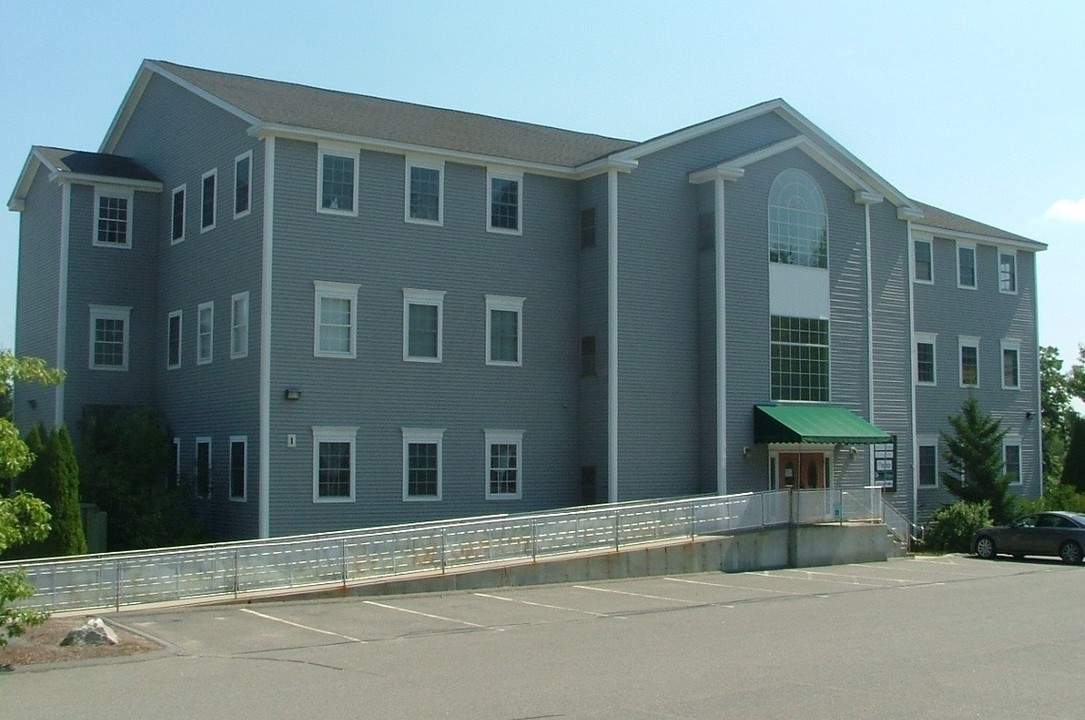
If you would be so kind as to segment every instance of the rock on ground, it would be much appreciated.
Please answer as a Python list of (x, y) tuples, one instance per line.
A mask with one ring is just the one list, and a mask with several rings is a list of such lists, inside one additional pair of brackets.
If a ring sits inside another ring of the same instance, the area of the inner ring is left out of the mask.
[(90, 618), (84, 625), (69, 632), (65, 638), (59, 644), (63, 646), (74, 645), (115, 645), (121, 642), (114, 631), (99, 618)]

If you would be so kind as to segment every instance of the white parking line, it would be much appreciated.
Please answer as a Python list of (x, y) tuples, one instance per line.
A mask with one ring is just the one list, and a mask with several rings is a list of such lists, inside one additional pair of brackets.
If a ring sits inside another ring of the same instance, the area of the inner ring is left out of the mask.
[(665, 580), (676, 582), (709, 586), (721, 588), (744, 590), (777, 594), (792, 595), (804, 595), (801, 593), (765, 588), (759, 588), (736, 585), (698, 581), (681, 578), (666, 577)]
[(825, 574), (812, 571), (808, 571), (795, 569), (788, 569), (769, 572), (763, 571), (757, 574), (766, 577), (771, 577), (783, 580), (794, 579), (797, 574), (799, 578), (809, 581), (881, 588), (890, 587), (883, 584), (867, 583), (862, 583), (853, 581), (839, 580), (832, 580), (814, 576)]
[(481, 593), (473, 593), (475, 596), (497, 600), (522, 604), (530, 606), (552, 609), (585, 614), (596, 617), (610, 617), (616, 619), (625, 620), (625, 617), (617, 616), (612, 616), (602, 613), (547, 604)]
[(573, 587), (577, 589), (630, 596), (673, 602), (684, 603), (694, 605), (699, 605), (703, 604), (702, 602), (683, 599), (624, 591), (586, 586), (574, 585)]
[(490, 628), (487, 626), (447, 617), (417, 611), (367, 600), (362, 602), (374, 606), (406, 613), (443, 621), (459, 624), (471, 627), (483, 629), (492, 629), (503, 632), (503, 628)]
[(241, 608), (240, 611), (246, 613), (268, 620), (281, 623), (290, 626), (330, 636), (339, 637), (352, 642), (366, 644), (366, 641), (346, 635), (309, 626), (283, 619), (275, 617), (246, 608)]

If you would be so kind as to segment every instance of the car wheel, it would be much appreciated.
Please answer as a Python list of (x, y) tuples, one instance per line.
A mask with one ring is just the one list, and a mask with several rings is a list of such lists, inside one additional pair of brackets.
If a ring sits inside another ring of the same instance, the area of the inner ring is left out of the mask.
[(1073, 565), (1080, 564), (1083, 558), (1083, 552), (1081, 546), (1077, 543), (1073, 541), (1066, 541), (1060, 546), (1059, 553), (1060, 557), (1065, 563)]
[(996, 554), (995, 544), (989, 536), (980, 536), (975, 543), (975, 554), (982, 559), (993, 559)]

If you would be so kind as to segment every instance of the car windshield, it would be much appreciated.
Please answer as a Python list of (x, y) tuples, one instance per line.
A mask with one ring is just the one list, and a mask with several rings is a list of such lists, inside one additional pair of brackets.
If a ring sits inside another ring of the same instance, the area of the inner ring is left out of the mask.
[(1080, 526), (1085, 527), (1085, 514), (1077, 513), (1068, 513), (1068, 515), (1076, 524)]

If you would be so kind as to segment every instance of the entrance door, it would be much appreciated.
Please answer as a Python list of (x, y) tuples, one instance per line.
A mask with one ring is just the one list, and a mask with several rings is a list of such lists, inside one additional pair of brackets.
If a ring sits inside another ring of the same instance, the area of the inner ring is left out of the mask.
[(825, 454), (817, 450), (812, 452), (779, 452), (778, 457), (778, 474), (780, 488), (815, 489), (821, 489), (826, 487), (825, 476)]

